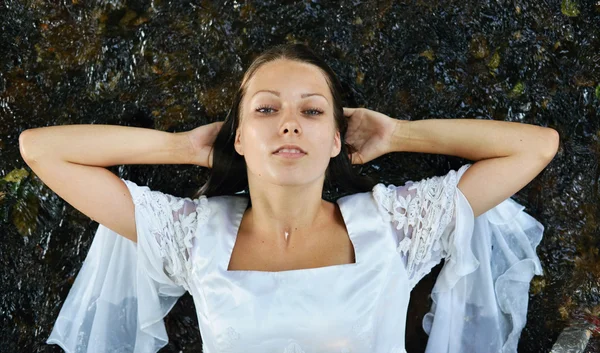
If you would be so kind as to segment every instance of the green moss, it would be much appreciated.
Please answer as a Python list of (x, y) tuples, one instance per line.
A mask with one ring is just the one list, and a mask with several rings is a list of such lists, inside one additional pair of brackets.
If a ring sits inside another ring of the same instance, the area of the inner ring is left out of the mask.
[(600, 101), (600, 85), (599, 83), (595, 90), (595, 94), (596, 98)]
[(577, 2), (573, 0), (563, 0), (561, 6), (561, 12), (565, 15), (569, 16), (570, 17), (575, 17), (579, 15), (580, 11), (579, 11)]
[(478, 34), (471, 39), (470, 46), (470, 52), (473, 57), (477, 59), (483, 59), (489, 55), (489, 51), (488, 44), (486, 38), (482, 35)]
[(3, 179), (8, 182), (18, 183), (20, 182), (29, 175), (28, 171), (25, 169), (21, 168), (19, 169), (15, 169), (10, 172)]
[(497, 50), (496, 50), (492, 56), (490, 60), (487, 65), (491, 70), (496, 70), (498, 67), (500, 63), (500, 56)]
[(434, 50), (428, 49), (418, 54), (421, 56), (426, 58), (427, 60), (432, 61), (434, 60), (435, 56), (435, 55), (433, 51)]
[(509, 94), (510, 97), (517, 97), (523, 94), (525, 87), (524, 83), (520, 82), (518, 82), (512, 89)]

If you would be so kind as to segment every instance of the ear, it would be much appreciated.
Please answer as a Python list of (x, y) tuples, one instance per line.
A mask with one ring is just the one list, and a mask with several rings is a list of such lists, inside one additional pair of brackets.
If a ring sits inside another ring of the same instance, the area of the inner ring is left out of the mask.
[(236, 129), (236, 134), (234, 142), (234, 148), (237, 152), (239, 155), (243, 156), (243, 150), (241, 142), (241, 130), (239, 126), (237, 130)]
[(340, 134), (339, 130), (336, 130), (334, 137), (334, 144), (332, 148), (331, 158), (338, 156), (341, 150), (341, 141)]

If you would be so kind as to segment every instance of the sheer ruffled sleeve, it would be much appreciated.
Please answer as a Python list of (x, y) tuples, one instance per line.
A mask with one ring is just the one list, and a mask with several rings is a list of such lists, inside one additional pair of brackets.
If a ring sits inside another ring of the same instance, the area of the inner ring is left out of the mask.
[[(442, 258), (448, 259), (455, 256), (468, 256), (468, 254), (463, 254), (461, 250), (468, 245), (465, 238), (455, 239), (456, 211), (457, 187), (458, 182), (463, 173), (469, 168), (471, 164), (466, 164), (457, 171), (452, 170), (444, 176), (436, 176), (416, 182), (410, 181), (401, 186), (377, 184), (373, 190), (373, 194), (382, 212), (384, 219), (393, 223), (394, 233), (397, 238), (397, 251), (402, 257), (409, 280), (409, 288), (411, 289), (440, 262)], [(469, 267), (477, 266), (476, 260), (472, 256), (468, 259), (471, 263)], [(468, 208), (472, 216), (472, 211), (467, 203)]]
[(543, 275), (542, 267), (535, 249), (541, 241), (544, 229), (543, 225), (524, 211), (525, 207), (509, 198), (476, 218), (468, 201), (457, 185), (462, 175), (472, 165), (468, 164), (456, 171), (397, 187), (377, 184), (373, 192), (384, 218), (389, 221), (398, 240), (397, 251), (404, 261), (408, 273), (410, 289), (437, 264), (444, 258), (445, 262), (432, 290), (432, 307), (423, 319), (423, 329), (429, 336), (425, 353), (468, 353), (495, 352), (516, 353), (521, 332), (526, 323), (530, 281), (534, 275)]
[(173, 291), (182, 295), (185, 290), (189, 290), (188, 280), (192, 269), (191, 252), (194, 246), (197, 225), (206, 221), (209, 215), (208, 201), (205, 196), (194, 200), (174, 196), (151, 190), (146, 186), (139, 186), (129, 180), (124, 180), (128, 187), (132, 196), (136, 211), (136, 226), (138, 230), (138, 246), (141, 251), (143, 267), (147, 270), (162, 291)]
[(195, 239), (202, 225), (210, 215), (208, 199), (204, 196), (197, 199), (181, 198), (151, 190), (146, 186), (140, 186), (130, 181), (122, 179), (128, 187), (135, 206), (135, 218), (137, 233), (137, 243), (132, 242), (100, 224), (83, 265), (62, 307), (47, 343), (60, 345), (66, 352), (156, 352), (168, 343), (168, 339), (163, 319), (189, 287), (189, 279), (193, 272), (193, 259)]

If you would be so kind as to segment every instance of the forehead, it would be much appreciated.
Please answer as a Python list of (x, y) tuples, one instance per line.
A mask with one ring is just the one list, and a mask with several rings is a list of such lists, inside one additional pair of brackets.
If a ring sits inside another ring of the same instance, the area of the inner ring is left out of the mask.
[[(327, 82), (324, 75), (320, 69), (314, 65), (285, 59), (279, 59), (262, 65), (248, 82), (246, 94), (247, 97), (252, 97), (255, 92), (262, 90), (273, 90), (281, 92), (281, 96), (298, 97), (303, 93), (310, 92), (323, 94), (329, 100), (331, 100), (331, 96)], [(257, 97), (262, 95), (263, 93), (258, 93)]]

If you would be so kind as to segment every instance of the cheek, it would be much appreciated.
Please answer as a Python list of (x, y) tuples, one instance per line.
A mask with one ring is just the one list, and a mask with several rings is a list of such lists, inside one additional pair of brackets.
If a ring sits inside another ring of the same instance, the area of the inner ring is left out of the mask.
[(333, 127), (329, 125), (320, 125), (315, 127), (310, 131), (311, 138), (318, 142), (323, 146), (327, 145), (328, 146), (332, 146), (335, 142), (335, 131)]
[(273, 147), (268, 142), (273, 140), (273, 136), (270, 136), (265, 126), (257, 126), (249, 124), (244, 127), (244, 129), (242, 141), (246, 163), (253, 166), (253, 169), (264, 167), (265, 160), (270, 157), (270, 151)]
[(327, 127), (321, 126), (321, 128), (311, 133), (310, 143), (320, 162), (318, 163), (329, 163), (331, 158), (331, 153), (332, 149), (335, 145), (335, 137), (334, 133), (331, 129), (331, 127)]
[(244, 142), (245, 147), (250, 150), (258, 153), (262, 153), (267, 152), (270, 148), (268, 141), (272, 140), (272, 136), (270, 136), (268, 129), (265, 128), (265, 126), (249, 126), (246, 132), (246, 138)]

